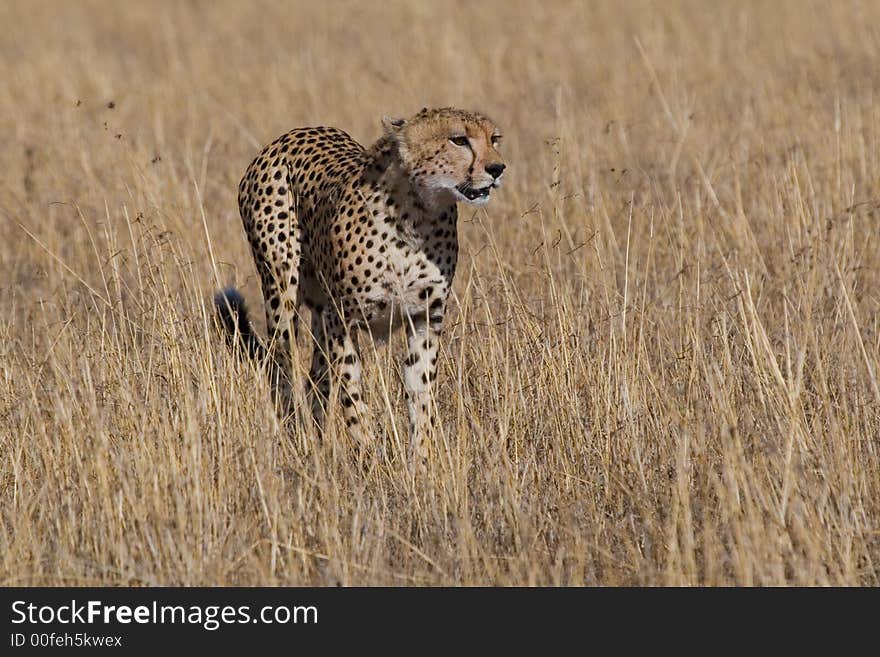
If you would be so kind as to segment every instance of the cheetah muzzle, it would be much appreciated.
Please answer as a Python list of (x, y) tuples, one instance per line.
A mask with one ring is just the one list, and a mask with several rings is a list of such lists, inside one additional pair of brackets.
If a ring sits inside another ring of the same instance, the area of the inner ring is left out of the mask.
[(251, 163), (239, 185), (239, 210), (261, 282), (269, 339), (265, 346), (253, 331), (241, 296), (233, 287), (223, 290), (214, 297), (220, 322), (232, 342), (241, 346), (240, 353), (268, 360), (285, 413), (291, 410), (294, 353), (301, 309), (308, 308), (314, 345), (306, 387), (315, 421), (321, 428), (336, 387), (347, 431), (355, 441), (368, 446), (373, 440), (372, 419), (360, 389), (361, 367), (357, 340), (359, 332), (375, 339), (395, 326), (405, 326), (408, 336), (408, 353), (402, 365), (410, 428), (410, 458), (423, 463), (436, 417), (431, 388), (436, 376), (440, 333), (458, 259), (457, 202), (485, 206), (493, 189), (499, 187), (505, 165), (498, 150), (502, 137), (496, 125), (484, 115), (452, 108), (424, 109), (409, 119), (383, 118), (384, 133), (370, 148), (364, 148), (343, 131), (328, 127), (299, 128), (286, 133), (264, 148)]
[(493, 186), (491, 184), (481, 188), (475, 188), (466, 183), (455, 187), (468, 201), (473, 201), (483, 199), (488, 199)]

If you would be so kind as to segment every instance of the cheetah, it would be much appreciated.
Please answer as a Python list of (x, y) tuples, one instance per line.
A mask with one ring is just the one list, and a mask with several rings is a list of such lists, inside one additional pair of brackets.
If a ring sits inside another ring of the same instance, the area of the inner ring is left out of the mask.
[(499, 152), (502, 135), (494, 122), (482, 114), (453, 108), (425, 109), (408, 119), (383, 118), (383, 135), (369, 148), (362, 147), (345, 132), (333, 127), (297, 128), (279, 137), (256, 156), (239, 184), (239, 210), (262, 286), (269, 342), (265, 347), (252, 330), (241, 295), (233, 288), (225, 288), (215, 296), (216, 309), (230, 341), (238, 340), (250, 356), (271, 358), (290, 385), (300, 307), (308, 307), (314, 346), (307, 385), (313, 419), (321, 427), (331, 395), (331, 379), (337, 387), (348, 434), (357, 442), (368, 446), (374, 441), (371, 418), (360, 391), (361, 367), (356, 335), (366, 333), (373, 341), (382, 342), (399, 326), (406, 327), (408, 350), (402, 370), (409, 421), (409, 458), (426, 459), (426, 436), (436, 421), (431, 405), (431, 384), (435, 380), (439, 338), (458, 257), (457, 202), (483, 207), (489, 200), (491, 191), (500, 186), (506, 166)]

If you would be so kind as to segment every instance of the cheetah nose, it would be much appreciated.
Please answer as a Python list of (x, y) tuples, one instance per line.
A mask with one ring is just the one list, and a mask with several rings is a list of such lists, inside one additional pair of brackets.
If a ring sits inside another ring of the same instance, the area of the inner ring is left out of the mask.
[(501, 176), (506, 167), (506, 165), (502, 163), (492, 163), (485, 167), (486, 172), (493, 176), (493, 178), (497, 178)]

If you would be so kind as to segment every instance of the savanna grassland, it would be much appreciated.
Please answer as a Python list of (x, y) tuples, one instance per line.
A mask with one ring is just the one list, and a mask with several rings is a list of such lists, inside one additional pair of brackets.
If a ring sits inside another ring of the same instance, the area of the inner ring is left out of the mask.
[[(880, 5), (873, 2), (332, 2), (17, 2), (0, 3), (0, 421), (0, 585), (490, 584), (595, 585), (878, 585), (880, 579)], [(376, 349), (364, 343), (366, 396), (384, 439), (382, 456), (362, 459), (333, 411), (323, 441), (312, 427), (289, 432), (274, 411), (267, 379), (255, 366), (233, 357), (212, 324), (211, 293), (230, 282), (242, 288), (264, 332), (259, 285), (235, 205), (238, 180), (259, 147), (294, 126), (324, 124), (340, 126), (364, 144), (380, 135), (380, 118), (444, 104), (482, 110), (503, 126), (508, 173), (488, 207), (460, 209), (461, 256), (443, 342), (437, 393), (440, 421), (426, 472), (413, 472), (406, 460), (406, 422), (398, 371), (402, 339)]]

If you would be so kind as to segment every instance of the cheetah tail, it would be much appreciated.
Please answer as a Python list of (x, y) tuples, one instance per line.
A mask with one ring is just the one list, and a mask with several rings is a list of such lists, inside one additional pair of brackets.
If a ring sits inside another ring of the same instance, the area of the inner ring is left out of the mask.
[(218, 321), (222, 328), (230, 345), (234, 346), (238, 340), (240, 346), (249, 357), (263, 359), (266, 355), (266, 350), (253, 330), (248, 314), (244, 298), (236, 288), (230, 286), (216, 293), (214, 299)]

